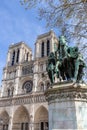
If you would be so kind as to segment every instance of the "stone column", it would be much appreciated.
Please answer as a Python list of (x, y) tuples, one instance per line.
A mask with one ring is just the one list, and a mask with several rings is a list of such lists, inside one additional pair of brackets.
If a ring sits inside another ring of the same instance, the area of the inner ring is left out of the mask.
[(50, 52), (54, 52), (54, 41), (53, 37), (51, 37), (50, 42)]
[(23, 50), (22, 46), (20, 49), (19, 59), (19, 63), (23, 62), (22, 59), (23, 61), (22, 57), (23, 58), (22, 54)]
[(8, 130), (12, 130), (13, 121), (12, 117), (10, 117)]
[(41, 44), (37, 41), (35, 45), (35, 56), (34, 57), (35, 59), (41, 57)]
[(44, 40), (44, 56), (47, 56), (47, 40)]
[(12, 50), (10, 53), (10, 59), (9, 66), (13, 65), (12, 64), (13, 52)]
[(11, 53), (12, 52), (8, 51), (7, 58), (7, 64), (5, 65), (9, 66), (11, 61)]
[(41, 49), (42, 44), (40, 42), (39, 44), (39, 49), (38, 51), (37, 49), (38, 53), (39, 56), (37, 57), (41, 57), (42, 50)]
[(67, 82), (69, 83), (62, 83), (53, 85), (53, 88), (48, 89), (45, 93), (46, 99), (48, 101), (49, 115), (49, 130), (58, 130), (62, 129), (73, 130), (87, 130), (87, 86), (83, 84), (77, 85), (79, 84), (74, 84), (71, 82), (72, 83)]
[(4, 69), (3, 72), (3, 79), (6, 79), (7, 77), (7, 69)]
[(14, 64), (16, 64), (17, 56), (17, 50), (15, 50), (15, 55)]
[(25, 60), (23, 61), (26, 61), (27, 55), (26, 51), (25, 53)]

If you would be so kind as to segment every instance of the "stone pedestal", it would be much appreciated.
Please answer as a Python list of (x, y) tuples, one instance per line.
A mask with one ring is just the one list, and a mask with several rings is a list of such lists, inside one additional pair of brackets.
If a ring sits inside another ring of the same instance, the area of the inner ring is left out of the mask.
[(71, 82), (65, 83), (67, 82), (53, 85), (53, 87), (49, 89), (45, 92), (46, 100), (48, 101), (49, 113), (49, 130), (59, 130), (63, 129), (70, 130), (87, 130), (87, 86), (83, 84), (74, 84)]

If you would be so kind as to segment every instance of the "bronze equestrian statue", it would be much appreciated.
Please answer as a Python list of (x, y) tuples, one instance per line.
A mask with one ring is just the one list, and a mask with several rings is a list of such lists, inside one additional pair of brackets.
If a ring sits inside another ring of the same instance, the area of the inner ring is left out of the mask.
[(67, 39), (63, 36), (60, 36), (59, 39), (59, 43), (57, 48), (54, 53), (52, 51), (50, 54), (48, 58), (48, 62), (47, 69), (48, 75), (52, 84), (55, 83), (55, 74), (56, 76), (56, 77), (60, 79), (61, 82), (61, 78), (63, 80), (73, 80), (75, 82), (82, 82), (82, 77), (84, 73), (83, 74), (83, 69), (86, 65), (85, 64), (82, 56), (78, 49), (78, 47), (68, 47), (66, 40)]

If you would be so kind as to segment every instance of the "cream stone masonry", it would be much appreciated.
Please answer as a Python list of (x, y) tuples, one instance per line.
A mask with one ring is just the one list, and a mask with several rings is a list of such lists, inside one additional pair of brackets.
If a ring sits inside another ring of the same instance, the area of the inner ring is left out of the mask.
[[(54, 52), (54, 44), (58, 44), (58, 39), (53, 31), (52, 30), (44, 34), (39, 35), (36, 40), (35, 47), (34, 58), (32, 58), (32, 51), (30, 47), (25, 43), (23, 41), (9, 46), (7, 56), (6, 65), (3, 69), (3, 73), (2, 86), (0, 92), (0, 118), (2, 122), (0, 122), (0, 130), (48, 130), (48, 123), (49, 125), (48, 118), (48, 104), (46, 100), (45, 101), (44, 91), (49, 88), (50, 84), (50, 81), (47, 74), (46, 70), (46, 66), (48, 58), (47, 56), (51, 51)], [(42, 47), (42, 42), (44, 42), (44, 47)], [(44, 55), (41, 54), (43, 53)]]
[[(53, 31), (51, 29), (51, 31), (45, 34), (41, 35), (38, 36), (35, 44), (35, 50), (36, 48), (35, 53), (35, 60), (37, 58), (41, 58), (41, 44), (43, 41), (45, 46), (44, 49), (44, 56), (47, 56), (47, 52), (46, 54), (47, 50), (46, 45), (48, 39), (50, 43), (50, 52), (54, 52), (54, 44), (58, 44), (58, 39)], [(38, 52), (38, 50), (39, 50), (39, 51)]]
[(87, 112), (87, 86), (84, 84), (75, 84), (72, 82), (63, 82), (58, 84), (53, 85), (53, 87), (49, 89), (45, 92), (46, 99), (48, 102), (49, 119), (49, 130), (59, 130), (63, 129), (70, 130), (87, 130), (87, 122), (86, 124), (87, 118), (86, 114)]

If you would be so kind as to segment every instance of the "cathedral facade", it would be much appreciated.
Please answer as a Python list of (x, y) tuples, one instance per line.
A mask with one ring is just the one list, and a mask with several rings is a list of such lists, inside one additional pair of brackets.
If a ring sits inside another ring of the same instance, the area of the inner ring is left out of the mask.
[(58, 40), (54, 32), (50, 31), (46, 33), (38, 36), (36, 40), (35, 47), (34, 57), (32, 60), (32, 51), (30, 47), (23, 42), (20, 42), (13, 45), (10, 45), (8, 51), (7, 56), (7, 60), (6, 65), (3, 69), (3, 76), (0, 99), (0, 130), (48, 130), (49, 123), (48, 120), (48, 104), (45, 99), (44, 92), (48, 89), (50, 85), (50, 81), (47, 74), (46, 69), (47, 62), (49, 53), (54, 51), (54, 44), (58, 44)]

